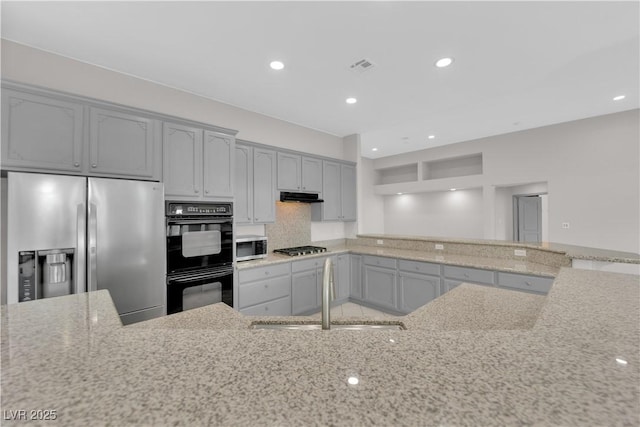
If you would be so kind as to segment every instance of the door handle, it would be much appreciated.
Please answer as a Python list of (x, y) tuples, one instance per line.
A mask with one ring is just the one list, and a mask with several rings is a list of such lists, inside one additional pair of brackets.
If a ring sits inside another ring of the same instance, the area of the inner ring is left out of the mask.
[(74, 254), (75, 272), (73, 293), (86, 292), (85, 272), (86, 262), (85, 256), (86, 250), (86, 216), (87, 214), (84, 202), (77, 205), (77, 218), (76, 241), (76, 253)]
[(87, 285), (89, 291), (94, 291), (98, 290), (97, 283), (97, 254), (98, 250), (97, 233), (97, 206), (93, 203), (89, 203), (88, 234), (89, 234), (88, 267), (88, 281)]

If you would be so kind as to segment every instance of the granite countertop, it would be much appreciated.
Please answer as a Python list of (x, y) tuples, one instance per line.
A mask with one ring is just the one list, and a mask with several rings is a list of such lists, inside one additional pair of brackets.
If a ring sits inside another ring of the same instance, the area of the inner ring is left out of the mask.
[(557, 275), (559, 268), (538, 263), (520, 260), (452, 254), (431, 252), (383, 247), (349, 245), (351, 246), (338, 245), (327, 248), (327, 252), (293, 257), (272, 253), (263, 259), (240, 262), (236, 264), (238, 270), (259, 267), (317, 257), (324, 257), (336, 254), (349, 253), (389, 257), (415, 261), (419, 261), (486, 269), (553, 277)]
[(531, 243), (533, 242), (520, 242), (501, 240), (469, 239), (421, 236), (392, 235), (382, 234), (363, 234), (356, 237), (379, 239), (396, 239), (403, 240), (444, 242), (474, 245), (505, 246), (537, 249), (541, 249), (552, 252), (563, 254), (572, 259), (593, 260), (598, 261), (640, 264), (640, 254), (631, 252), (604, 249), (565, 244), (549, 242)]
[(2, 392), (3, 425), (21, 424), (5, 418), (15, 410), (56, 410), (56, 421), (41, 422), (48, 425), (207, 425), (236, 426), (367, 425), (395, 426), (436, 425), (465, 426), (494, 425), (640, 425), (640, 325), (640, 289), (638, 276), (562, 268), (548, 296), (544, 297), (473, 285), (462, 285), (408, 316), (397, 318), (409, 329), (402, 331), (298, 331), (252, 330), (246, 327), (253, 320), (218, 304), (122, 328), (107, 291), (41, 300), (2, 307)]

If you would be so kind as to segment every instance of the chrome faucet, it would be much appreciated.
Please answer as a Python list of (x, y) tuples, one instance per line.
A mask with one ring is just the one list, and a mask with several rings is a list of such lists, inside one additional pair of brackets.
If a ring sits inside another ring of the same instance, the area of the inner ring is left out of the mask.
[(327, 258), (324, 263), (322, 291), (322, 329), (330, 330), (330, 302), (335, 299), (335, 284), (333, 274), (333, 266), (331, 258)]

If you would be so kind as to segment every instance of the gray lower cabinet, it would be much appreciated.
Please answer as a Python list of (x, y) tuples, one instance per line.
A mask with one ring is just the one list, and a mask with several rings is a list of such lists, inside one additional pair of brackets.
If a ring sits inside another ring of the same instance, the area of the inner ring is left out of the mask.
[(363, 267), (364, 275), (363, 279), (364, 285), (363, 300), (378, 307), (385, 308), (392, 310), (397, 310), (397, 284), (396, 259), (372, 256), (363, 256), (364, 269)]
[(402, 312), (409, 313), (424, 305), (440, 296), (440, 276), (434, 276), (398, 271), (398, 277), (399, 301), (397, 309)]
[(350, 293), (351, 263), (349, 254), (343, 254), (341, 255), (337, 255), (336, 260), (336, 264), (334, 269), (336, 293), (335, 297), (336, 303), (340, 304), (348, 300)]
[[(291, 293), (292, 299), (292, 315), (305, 315), (314, 313), (321, 309), (322, 299), (322, 294), (323, 268), (326, 257), (318, 257), (292, 262), (292, 289)], [(334, 255), (332, 260), (336, 266), (336, 258)]]
[(495, 271), (464, 267), (445, 265), (443, 268), (444, 283), (443, 281), (442, 293), (445, 293), (461, 283), (470, 283), (484, 285), (494, 286), (496, 282), (495, 275), (496, 275)]
[(554, 279), (550, 277), (526, 275), (502, 272), (497, 272), (497, 282), (498, 286), (523, 291), (542, 294), (547, 294), (551, 288)]
[(321, 283), (318, 279), (318, 269), (301, 272), (292, 274), (292, 315), (310, 314), (317, 311), (321, 306), (321, 290), (317, 283)]
[(360, 255), (350, 254), (350, 297), (357, 299), (362, 299), (363, 295), (362, 284), (362, 256)]
[(164, 170), (165, 196), (179, 198), (187, 198), (191, 200), (201, 200), (223, 198), (229, 198), (233, 196), (233, 186), (232, 165), (235, 153), (235, 137), (178, 123), (163, 122)]
[(284, 316), (291, 315), (291, 280), (290, 263), (284, 263), (271, 266), (261, 267), (243, 270), (239, 270), (238, 277), (239, 287), (238, 306), (241, 313), (249, 315), (265, 315)]
[(81, 173), (86, 166), (83, 162), (83, 153), (84, 137), (83, 133), (84, 107), (80, 104), (59, 99), (11, 90), (3, 88), (2, 93), (2, 147), (1, 156), (3, 169), (41, 169), (55, 171), (64, 171)]

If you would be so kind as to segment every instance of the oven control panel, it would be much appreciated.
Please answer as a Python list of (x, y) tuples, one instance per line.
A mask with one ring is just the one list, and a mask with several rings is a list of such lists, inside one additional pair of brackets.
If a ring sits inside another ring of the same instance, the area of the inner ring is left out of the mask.
[(232, 216), (232, 203), (205, 203), (171, 202), (166, 202), (166, 215), (178, 217), (183, 216)]

